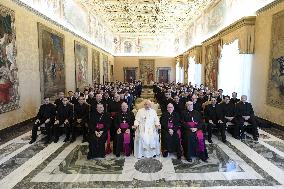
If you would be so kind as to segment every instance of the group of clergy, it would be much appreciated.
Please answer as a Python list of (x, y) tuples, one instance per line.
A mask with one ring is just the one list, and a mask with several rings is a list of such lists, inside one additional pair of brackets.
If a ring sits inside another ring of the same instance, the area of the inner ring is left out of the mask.
[(258, 135), (257, 124), (251, 103), (247, 102), (247, 96), (242, 94), (241, 99), (237, 99), (237, 93), (233, 91), (232, 97), (223, 95), (223, 91), (221, 88), (217, 91), (212, 90), (212, 92), (206, 87), (204, 85), (196, 86), (171, 83), (172, 84), (159, 83), (161, 84), (155, 83), (153, 89), (155, 97), (160, 105), (162, 112), (161, 120), (162, 130), (162, 144), (163, 156), (166, 157), (168, 153), (175, 152), (179, 158), (182, 152), (188, 161), (192, 161), (192, 157), (198, 157), (202, 160), (206, 160), (208, 158), (205, 144), (205, 139), (206, 135), (209, 143), (212, 143), (212, 131), (215, 129), (220, 132), (222, 142), (226, 143), (226, 130), (229, 125), (228, 129), (232, 134), (234, 138), (239, 139), (243, 138), (246, 131), (252, 135), (254, 140), (258, 141)]
[[(64, 142), (74, 142), (79, 134), (82, 133), (83, 137), (83, 142), (89, 142), (90, 149), (89, 150), (88, 158), (100, 157), (104, 157), (105, 153), (109, 153), (112, 151), (111, 146), (111, 141), (113, 141), (113, 151), (118, 157), (123, 150), (129, 156), (131, 152), (132, 138), (130, 130), (134, 122), (134, 115), (131, 111), (134, 101), (141, 95), (142, 89), (141, 81), (135, 81), (132, 83), (112, 82), (104, 85), (96, 84), (87, 87), (81, 91), (78, 88), (75, 92), (69, 91), (67, 96), (62, 92), (58, 92), (58, 97), (52, 104), (49, 97), (44, 97), (44, 102), (40, 107), (33, 126), (30, 144), (34, 143), (36, 141), (37, 137), (38, 128), (43, 126), (46, 133), (45, 143), (47, 144), (53, 141), (57, 144), (61, 131), (60, 127), (63, 127), (66, 135)], [(107, 149), (105, 150), (104, 146), (107, 141)], [(122, 143), (128, 145), (122, 145)]]

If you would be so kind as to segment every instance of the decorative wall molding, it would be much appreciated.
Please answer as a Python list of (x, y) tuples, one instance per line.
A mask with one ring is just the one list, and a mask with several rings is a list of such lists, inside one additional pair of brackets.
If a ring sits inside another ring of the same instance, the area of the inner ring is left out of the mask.
[(264, 13), (266, 11), (271, 9), (281, 3), (284, 2), (284, 0), (276, 0), (272, 2), (256, 11), (257, 16), (258, 15)]

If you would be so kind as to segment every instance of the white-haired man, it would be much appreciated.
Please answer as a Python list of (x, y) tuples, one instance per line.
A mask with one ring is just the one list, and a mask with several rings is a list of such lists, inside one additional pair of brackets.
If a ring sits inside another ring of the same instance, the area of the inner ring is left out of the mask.
[(144, 108), (141, 108), (137, 113), (135, 119), (134, 125), (134, 129), (136, 129), (135, 133), (134, 150), (134, 156), (138, 158), (147, 157), (147, 158), (151, 157), (155, 157), (160, 154), (160, 146), (159, 135), (158, 131), (161, 127), (160, 124), (159, 119), (155, 110), (151, 108), (151, 102), (152, 101), (148, 100), (144, 102)]

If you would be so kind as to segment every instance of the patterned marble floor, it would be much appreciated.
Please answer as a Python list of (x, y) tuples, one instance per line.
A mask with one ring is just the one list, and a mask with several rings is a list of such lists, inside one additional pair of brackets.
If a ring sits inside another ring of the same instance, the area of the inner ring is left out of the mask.
[(86, 160), (88, 148), (87, 143), (81, 143), (79, 137), (75, 143), (63, 143), (63, 135), (59, 142), (48, 145), (43, 144), (43, 140), (40, 136), (38, 141), (32, 145), (28, 144), (30, 132), (23, 134), (16, 138), (5, 143), (0, 146), (0, 189), (24, 189), (59, 188), (57, 189), (88, 188), (227, 188), (231, 189), (238, 188), (284, 188), (284, 139), (283, 141), (284, 132), (278, 132), (267, 130), (260, 130), (260, 138), (259, 142), (251, 141), (251, 136), (247, 135), (246, 140), (242, 141), (236, 140), (228, 135), (228, 142), (225, 144), (219, 141), (217, 137), (213, 138), (213, 144), (206, 144), (209, 155), (209, 159), (207, 163), (195, 159), (191, 164), (184, 160), (177, 160), (173, 154), (167, 158), (159, 157), (139, 160), (133, 157), (123, 157), (117, 158), (111, 155), (104, 159)]

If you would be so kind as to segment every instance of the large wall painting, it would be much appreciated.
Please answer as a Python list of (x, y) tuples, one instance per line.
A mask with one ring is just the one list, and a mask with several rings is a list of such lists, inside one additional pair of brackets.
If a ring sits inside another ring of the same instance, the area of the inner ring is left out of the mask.
[(38, 22), (39, 44), (39, 60), (40, 64), (41, 82), (41, 91), (42, 97), (46, 96), (51, 97), (62, 91), (63, 93), (65, 90), (65, 70), (64, 47), (64, 36), (50, 28), (49, 28), (39, 23)]
[(207, 46), (206, 45), (205, 52), (206, 50), (205, 59), (205, 85), (206, 85), (210, 88), (208, 89), (217, 90), (218, 85), (217, 87), (218, 78), (217, 80), (218, 74), (218, 68), (220, 49), (219, 51), (220, 46), (219, 45), (219, 41), (218, 41), (214, 43)]
[(88, 73), (87, 75), (88, 69), (88, 47), (76, 41), (75, 42), (74, 46), (75, 62), (75, 66), (76, 84), (76, 88), (78, 88), (81, 90), (83, 90), (88, 84)]
[(140, 59), (139, 61), (140, 77), (141, 80), (143, 84), (150, 84), (150, 83), (155, 81), (155, 60), (151, 59)]
[(282, 11), (272, 16), (273, 17), (272, 26), (271, 49), (270, 56), (270, 67), (268, 83), (267, 98), (267, 104), (272, 105), (272, 106), (284, 109), (284, 44), (284, 11)]
[(0, 5), (0, 114), (3, 113), (14, 110), (19, 108), (19, 94), (18, 89), (19, 85), (18, 76), (18, 68), (16, 62), (16, 42), (15, 19), (15, 12), (10, 9)]
[(108, 68), (109, 70), (108, 65), (109, 67), (108, 62), (108, 56), (104, 54), (103, 55), (103, 82), (109, 82), (109, 73)]
[(93, 49), (92, 52), (92, 79), (94, 83), (100, 83), (100, 52), (96, 50)]

